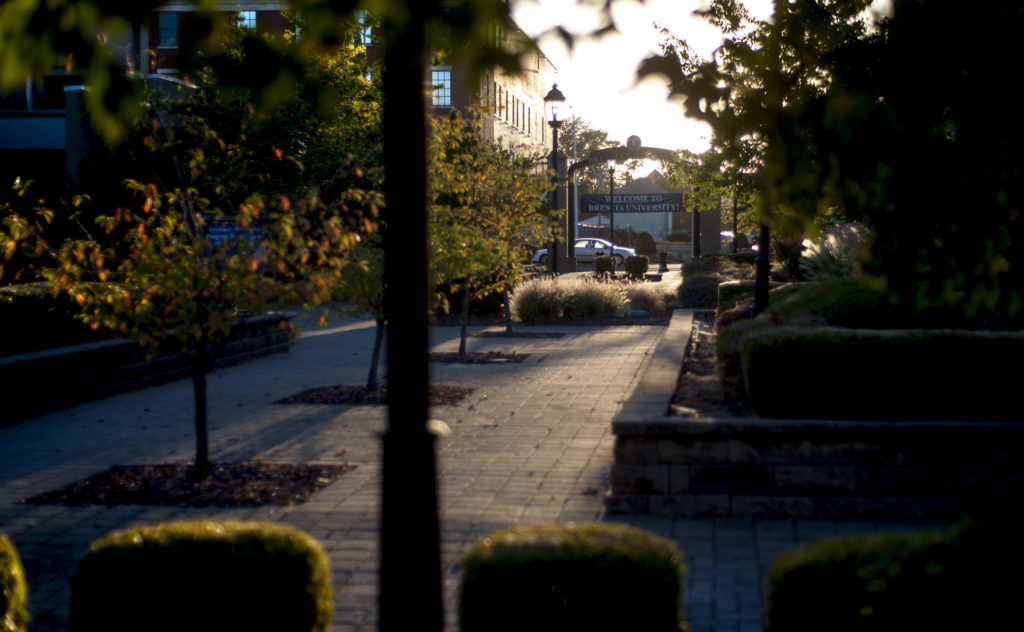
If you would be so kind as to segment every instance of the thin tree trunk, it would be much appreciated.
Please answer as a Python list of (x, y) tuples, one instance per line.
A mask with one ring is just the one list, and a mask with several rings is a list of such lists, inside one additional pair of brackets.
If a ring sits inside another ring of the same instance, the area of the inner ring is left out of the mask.
[(514, 335), (513, 325), (510, 304), (510, 293), (507, 283), (503, 288), (503, 296), (506, 330), (506, 334), (510, 336)]
[(205, 349), (198, 350), (192, 369), (192, 376), (195, 410), (196, 453), (193, 471), (193, 479), (198, 482), (206, 479), (209, 474), (208, 444), (207, 403), (207, 375), (209, 363)]
[(467, 276), (465, 285), (462, 310), (461, 318), (460, 345), (458, 354), (459, 360), (464, 359), (466, 354), (467, 338), (468, 332), (467, 332), (469, 309), (472, 294), (469, 289), (469, 279)]
[(376, 327), (374, 344), (371, 359), (371, 363), (366, 388), (368, 392), (373, 392), (377, 390), (379, 386), (378, 381), (378, 370), (380, 353), (385, 330), (385, 318), (378, 317), (376, 320)]

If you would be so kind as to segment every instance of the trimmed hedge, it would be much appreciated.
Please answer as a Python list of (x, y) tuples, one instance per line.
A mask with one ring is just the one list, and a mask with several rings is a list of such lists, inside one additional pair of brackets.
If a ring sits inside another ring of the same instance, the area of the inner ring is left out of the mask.
[(615, 262), (610, 255), (599, 255), (594, 258), (595, 274), (599, 276), (613, 273), (615, 269)]
[(0, 632), (24, 632), (27, 628), (30, 621), (30, 616), (28, 606), (28, 589), (21, 563), (14, 546), (4, 534), (0, 534)]
[(632, 278), (643, 278), (648, 269), (649, 263), (649, 257), (642, 255), (635, 256), (629, 256), (624, 259), (624, 269)]
[(633, 526), (603, 524), (577, 525), (570, 524), (515, 527), (493, 532), (474, 546), (466, 556), (461, 579), (459, 611), (461, 631), (466, 632), (489, 632), (533, 630), (635, 630), (677, 632), (681, 629), (682, 556), (673, 542)]
[(1006, 575), (1024, 561), (1019, 535), (1005, 528), (963, 522), (943, 532), (929, 531), (900, 534), (834, 538), (796, 547), (777, 557), (770, 572), (770, 588), (764, 630), (768, 632), (818, 632), (822, 630), (871, 631), (946, 630), (992, 630), (1013, 628), (1019, 615), (1016, 606), (1019, 596), (1016, 580)]
[(901, 328), (909, 323), (899, 315), (893, 295), (869, 288), (856, 279), (845, 278), (819, 281), (773, 285), (769, 300), (769, 316), (788, 324), (812, 322), (842, 327), (877, 329)]
[(744, 387), (751, 407), (762, 417), (842, 419), (1019, 420), (1019, 404), (1015, 400), (1020, 377), (1005, 364), (1007, 360), (1024, 355), (1024, 332), (981, 332), (961, 330), (878, 330), (781, 326), (757, 327), (746, 332), (739, 342)]
[(94, 542), (71, 580), (71, 628), (76, 631), (199, 630), (219, 631), (226, 630), (327, 631), (331, 616), (331, 579), (326, 556), (319, 544), (310, 536), (294, 528), (270, 523), (196, 521), (164, 523), (118, 531)]
[(679, 301), (679, 306), (683, 308), (690, 308), (711, 309), (717, 305), (718, 297), (718, 288), (721, 278), (716, 274), (709, 274), (697, 273), (685, 277), (677, 289), (677, 294)]

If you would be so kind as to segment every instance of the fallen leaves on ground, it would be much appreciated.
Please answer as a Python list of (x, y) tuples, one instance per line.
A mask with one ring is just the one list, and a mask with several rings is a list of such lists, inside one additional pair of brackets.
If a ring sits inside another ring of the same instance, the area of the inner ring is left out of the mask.
[(444, 363), (487, 364), (510, 363), (521, 363), (531, 354), (520, 354), (512, 352), (490, 351), (486, 352), (467, 352), (461, 356), (456, 352), (442, 352), (432, 353), (430, 357), (432, 361)]
[[(334, 385), (310, 389), (286, 397), (274, 402), (280, 404), (318, 404), (341, 405), (345, 404), (354, 405), (382, 405), (386, 403), (387, 388), (382, 387), (374, 391), (368, 391), (364, 385)], [(473, 389), (450, 385), (436, 384), (430, 384), (429, 389), (428, 400), (431, 405), (454, 405), (473, 392)]]
[(305, 465), (268, 463), (253, 460), (231, 463), (210, 463), (210, 477), (198, 483), (192, 479), (192, 464), (167, 464), (115, 466), (64, 488), (47, 492), (25, 500), (27, 504), (100, 505), (116, 505), (127, 504), (201, 507), (210, 506), (223, 507), (301, 504), (309, 500), (318, 492), (351, 468), (348, 464), (332, 465)]

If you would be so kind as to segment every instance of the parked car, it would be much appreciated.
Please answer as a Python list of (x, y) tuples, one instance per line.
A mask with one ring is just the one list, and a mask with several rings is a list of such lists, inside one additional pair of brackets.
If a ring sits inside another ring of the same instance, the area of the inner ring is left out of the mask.
[[(604, 239), (587, 237), (577, 239), (574, 243), (574, 253), (578, 263), (593, 263), (596, 256), (612, 254), (612, 243)], [(636, 249), (614, 245), (614, 255), (617, 265), (621, 265), (626, 257), (636, 255)], [(532, 261), (543, 265), (547, 263), (548, 249), (538, 249), (534, 255)]]

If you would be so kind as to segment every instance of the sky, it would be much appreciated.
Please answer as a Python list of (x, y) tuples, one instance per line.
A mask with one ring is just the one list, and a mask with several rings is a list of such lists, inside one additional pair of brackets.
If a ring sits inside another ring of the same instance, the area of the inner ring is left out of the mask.
[[(612, 6), (612, 16), (620, 32), (594, 40), (578, 41), (571, 52), (556, 35), (541, 35), (560, 24), (572, 33), (583, 33), (602, 25), (600, 11), (593, 6), (593, 0), (517, 0), (513, 5), (513, 18), (528, 35), (539, 38), (539, 47), (558, 69), (557, 82), (567, 101), (559, 116), (571, 106), (571, 112), (598, 128), (609, 132), (609, 139), (625, 144), (630, 135), (640, 136), (644, 146), (700, 152), (709, 147), (710, 130), (702, 123), (684, 118), (682, 100), (669, 101), (665, 78), (652, 77), (639, 84), (636, 79), (636, 68), (643, 59), (660, 52), (660, 43), (665, 39), (653, 24), (658, 23), (674, 35), (687, 40), (701, 52), (709, 55), (721, 42), (720, 34), (692, 13), (703, 5), (700, 0), (616, 0)], [(771, 0), (748, 0), (748, 8), (757, 14), (770, 13)]]

